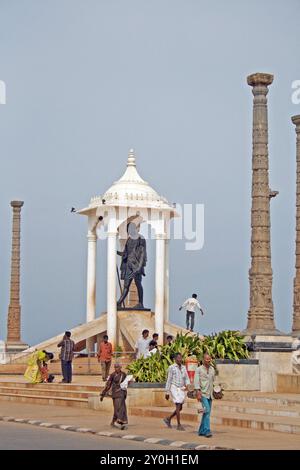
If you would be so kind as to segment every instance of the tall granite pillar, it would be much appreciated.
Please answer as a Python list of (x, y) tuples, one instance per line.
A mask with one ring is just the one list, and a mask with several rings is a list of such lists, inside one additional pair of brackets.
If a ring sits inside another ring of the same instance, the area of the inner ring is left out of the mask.
[(268, 171), (269, 167), (268, 160), (268, 122), (267, 99), (268, 87), (273, 81), (273, 76), (268, 74), (261, 73), (257, 73), (252, 75), (248, 76), (247, 81), (249, 85), (253, 87), (252, 92), (254, 96), (253, 107), (253, 142), (252, 165), (252, 198), (251, 221), (252, 234), (251, 239), (251, 267), (249, 271), (250, 291), (250, 307), (248, 313), (248, 323), (245, 333), (250, 334), (265, 334), (269, 335), (278, 333), (275, 327), (272, 296), (272, 275), (271, 258), (270, 235), (270, 198), (278, 193), (270, 190)]
[(13, 209), (12, 240), (11, 265), (10, 297), (10, 302), (8, 310), (7, 333), (6, 350), (9, 352), (17, 352), (26, 348), (28, 346), (21, 341), (21, 316), (20, 293), (20, 235), (21, 209), (24, 203), (23, 201), (11, 201), (11, 205)]
[(294, 284), (293, 315), (292, 336), (300, 336), (300, 115), (292, 116), (292, 121), (296, 128), (296, 133), (297, 137), (296, 144), (296, 169), (297, 173), (296, 192), (296, 266), (295, 264), (296, 271), (294, 280)]

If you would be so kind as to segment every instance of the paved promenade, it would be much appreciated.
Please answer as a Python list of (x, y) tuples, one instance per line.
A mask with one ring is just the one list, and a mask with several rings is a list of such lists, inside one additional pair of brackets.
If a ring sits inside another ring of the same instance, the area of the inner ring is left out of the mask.
[[(166, 428), (162, 421), (156, 418), (143, 418), (131, 415), (128, 430), (122, 432), (118, 430), (114, 431), (109, 425), (111, 416), (105, 413), (86, 409), (70, 408), (58, 406), (36, 405), (0, 401), (0, 417), (40, 421), (34, 425), (38, 426), (42, 423), (47, 423), (83, 429), (83, 433), (90, 430), (96, 433), (106, 433), (108, 440), (111, 439), (110, 433), (123, 437), (116, 437), (121, 441), (125, 436), (136, 436), (140, 442), (142, 438), (151, 440), (155, 446), (159, 440), (171, 441), (164, 448), (170, 448), (170, 443), (182, 442), (196, 444), (200, 446), (209, 446), (213, 448), (254, 449), (300, 449), (299, 435), (292, 435), (285, 433), (258, 431), (251, 429), (234, 428), (218, 426), (213, 426), (212, 430), (215, 435), (209, 439), (197, 435), (195, 427), (191, 424), (186, 425), (186, 431), (179, 431)], [(179, 444), (173, 444), (173, 448), (180, 448)]]

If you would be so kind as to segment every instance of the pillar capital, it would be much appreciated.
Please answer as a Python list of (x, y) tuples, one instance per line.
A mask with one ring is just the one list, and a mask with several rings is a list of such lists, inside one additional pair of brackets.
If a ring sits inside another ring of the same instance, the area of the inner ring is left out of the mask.
[(24, 205), (24, 201), (20, 201), (14, 200), (15, 201), (11, 201), (10, 204), (13, 208), (20, 208)]
[(296, 127), (297, 128), (299, 128), (300, 126), (300, 115), (295, 115), (291, 117), (291, 119), (293, 123)]
[(262, 73), (256, 73), (252, 74), (247, 77), (247, 84), (253, 87), (258, 86), (268, 86), (271, 84), (272, 84), (274, 76), (272, 74)]

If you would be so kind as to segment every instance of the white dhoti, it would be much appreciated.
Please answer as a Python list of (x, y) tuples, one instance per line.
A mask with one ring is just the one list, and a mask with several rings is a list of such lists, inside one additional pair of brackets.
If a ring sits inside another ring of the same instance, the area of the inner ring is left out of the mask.
[(176, 403), (183, 404), (185, 399), (185, 392), (181, 389), (183, 388), (176, 387), (175, 385), (171, 385), (170, 392), (173, 401), (176, 405)]

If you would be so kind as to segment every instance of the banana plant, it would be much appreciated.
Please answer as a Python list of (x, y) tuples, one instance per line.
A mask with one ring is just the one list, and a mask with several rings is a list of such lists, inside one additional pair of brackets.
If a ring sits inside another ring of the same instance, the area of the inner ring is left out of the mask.
[(132, 374), (137, 382), (148, 382), (159, 383), (166, 381), (168, 368), (173, 362), (174, 354), (180, 352), (183, 357), (183, 363), (189, 356), (195, 356), (199, 362), (202, 360), (204, 353), (209, 353), (213, 359), (213, 365), (215, 366), (215, 359), (229, 359), (237, 361), (249, 357), (246, 345), (244, 341), (244, 337), (237, 331), (226, 330), (206, 336), (202, 340), (198, 335), (189, 333), (177, 335), (171, 345), (167, 345), (160, 347), (158, 352), (148, 358), (141, 358), (134, 361), (127, 367), (129, 373)]

